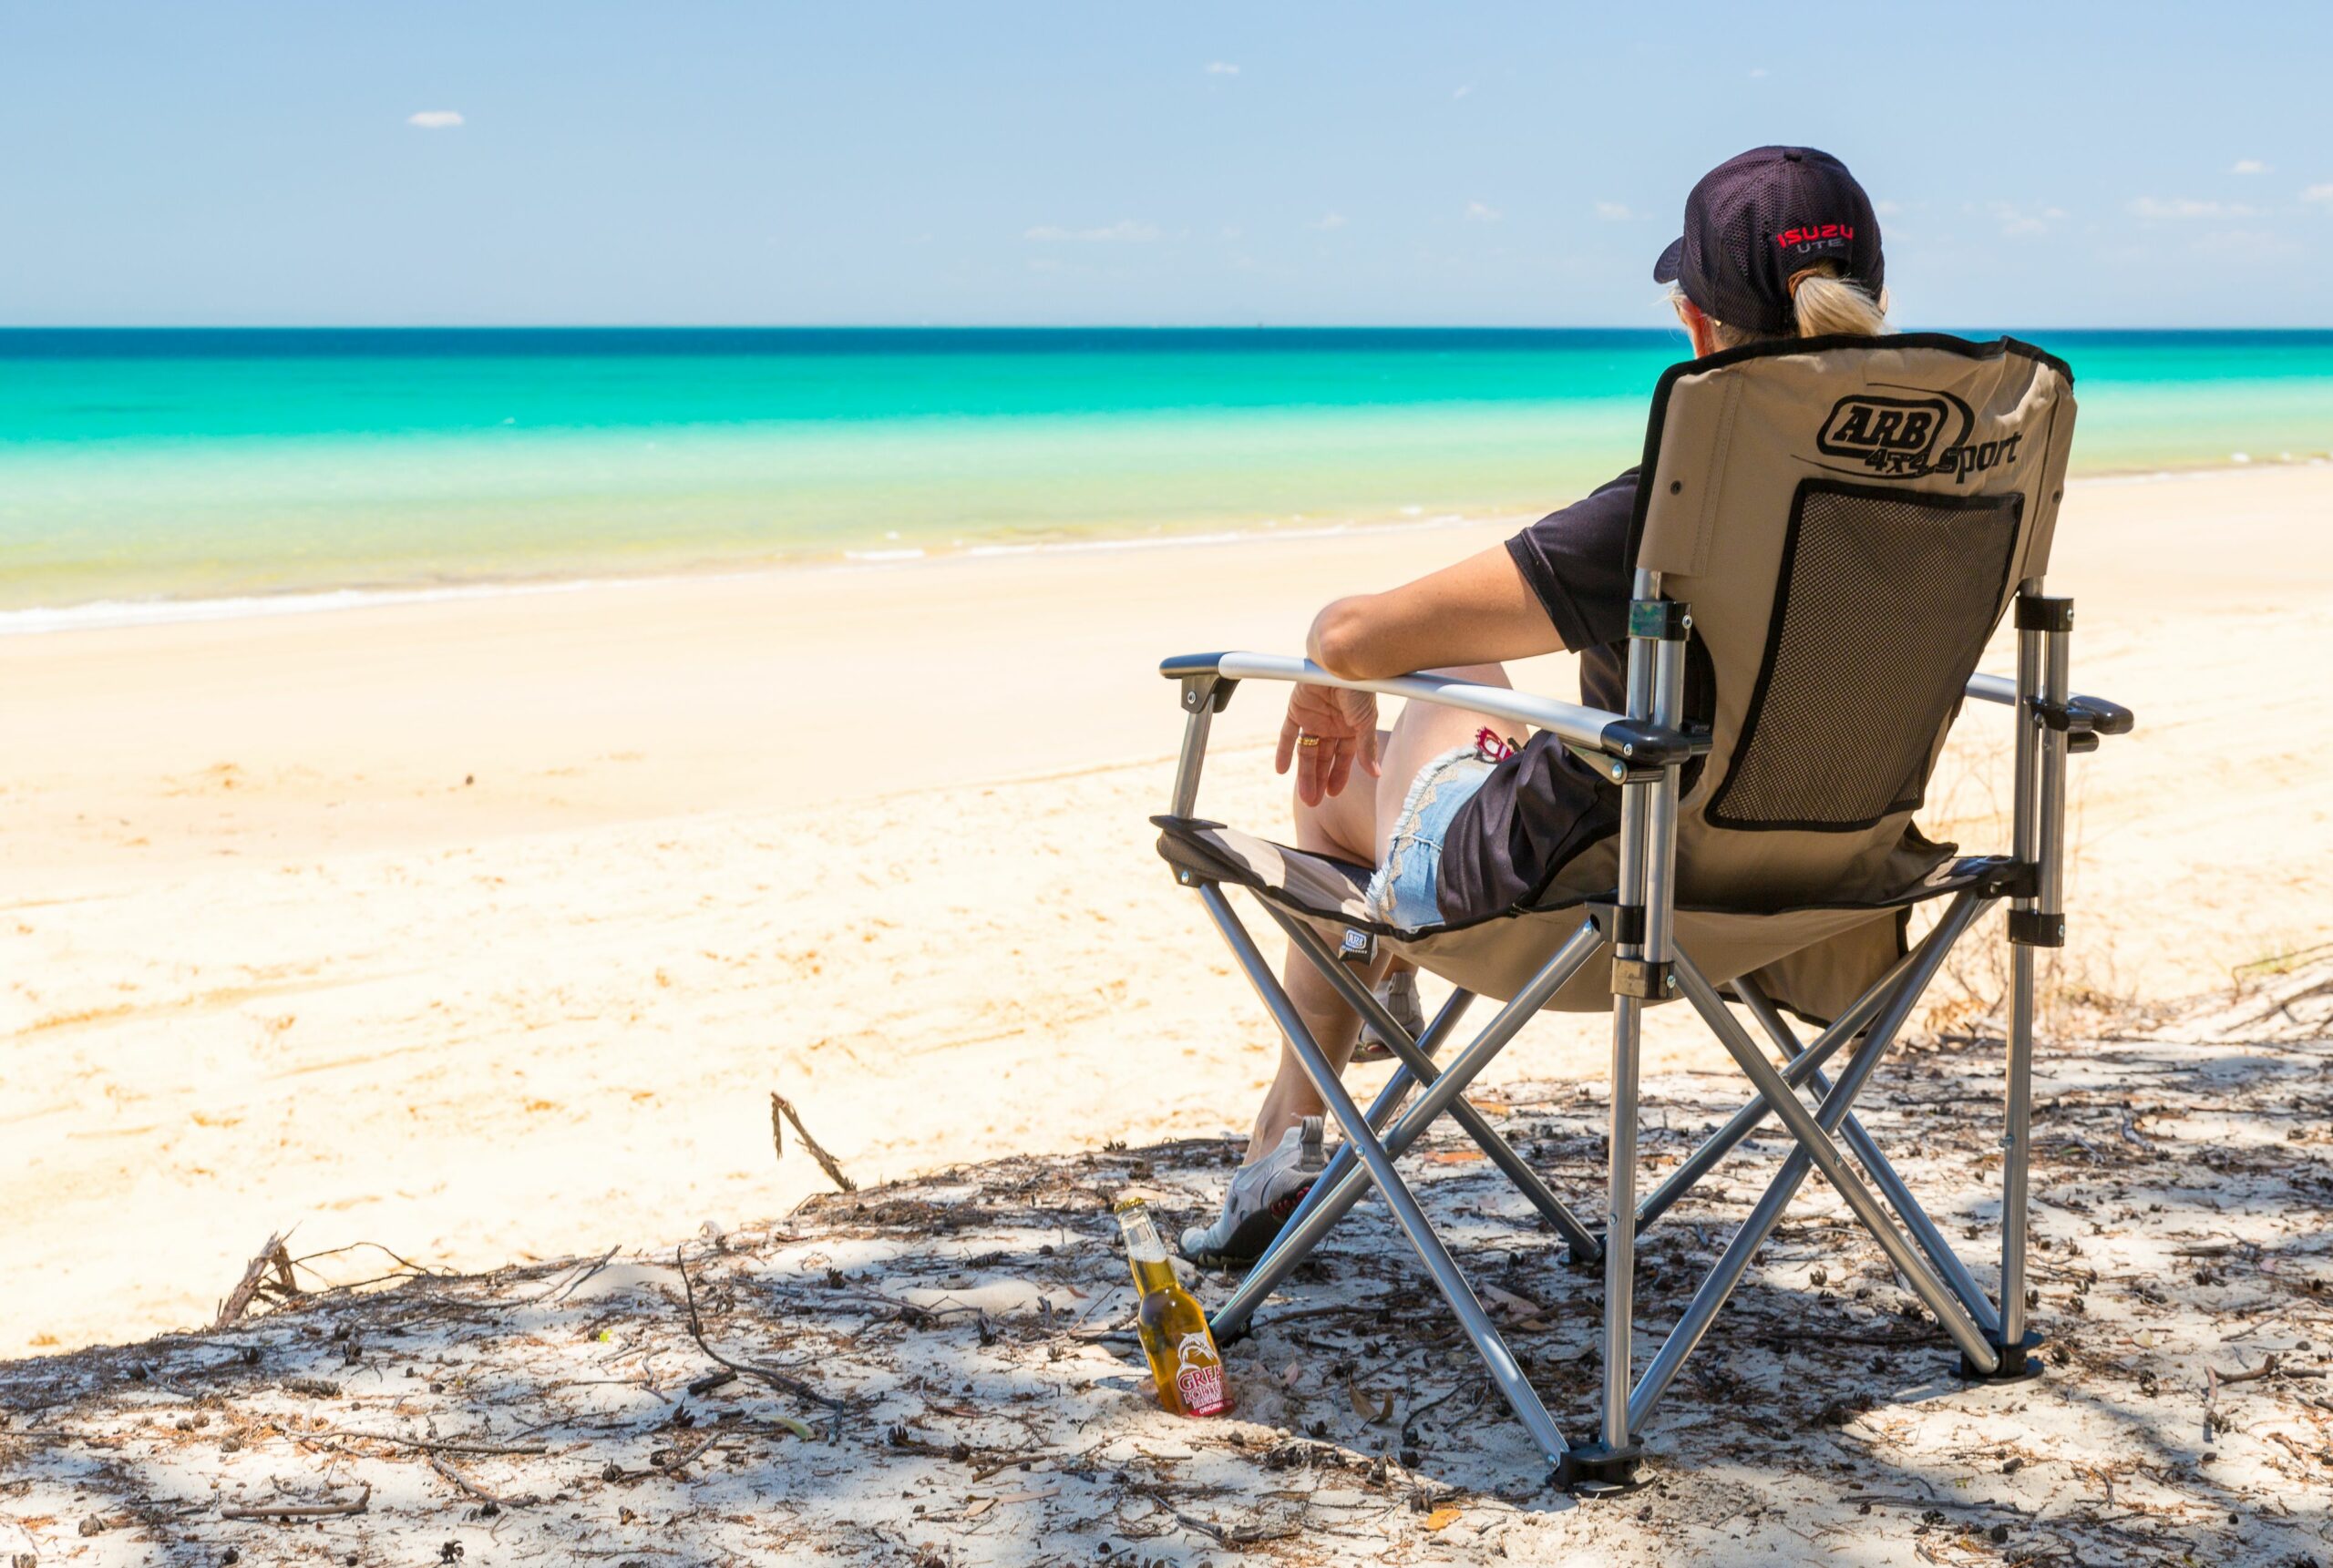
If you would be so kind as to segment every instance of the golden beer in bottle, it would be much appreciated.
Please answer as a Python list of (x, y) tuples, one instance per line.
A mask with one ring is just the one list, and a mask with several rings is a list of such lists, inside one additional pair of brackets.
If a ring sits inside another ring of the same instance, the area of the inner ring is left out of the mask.
[(1169, 1411), (1187, 1417), (1210, 1417), (1227, 1412), (1231, 1405), (1222, 1361), (1197, 1299), (1177, 1282), (1166, 1248), (1146, 1205), (1138, 1199), (1126, 1199), (1115, 1206), (1133, 1276), (1140, 1296), (1136, 1331), (1155, 1379), (1161, 1405)]

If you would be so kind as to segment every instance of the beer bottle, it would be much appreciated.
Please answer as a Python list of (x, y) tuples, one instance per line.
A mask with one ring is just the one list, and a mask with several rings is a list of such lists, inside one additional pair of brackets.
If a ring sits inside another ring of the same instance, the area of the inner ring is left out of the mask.
[(1161, 1404), (1168, 1411), (1188, 1417), (1209, 1417), (1226, 1413), (1231, 1406), (1222, 1362), (1198, 1303), (1177, 1280), (1167, 1250), (1146, 1206), (1139, 1198), (1119, 1202), (1115, 1210), (1125, 1239), (1128, 1259), (1140, 1296), (1137, 1334), (1153, 1373)]

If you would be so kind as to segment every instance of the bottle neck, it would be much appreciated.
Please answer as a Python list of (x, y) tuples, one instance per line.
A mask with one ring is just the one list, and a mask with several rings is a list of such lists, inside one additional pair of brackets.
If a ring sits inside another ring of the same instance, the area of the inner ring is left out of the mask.
[(1153, 1218), (1146, 1209), (1136, 1208), (1120, 1212), (1119, 1218), (1129, 1258), (1138, 1262), (1165, 1263), (1167, 1259), (1167, 1252)]

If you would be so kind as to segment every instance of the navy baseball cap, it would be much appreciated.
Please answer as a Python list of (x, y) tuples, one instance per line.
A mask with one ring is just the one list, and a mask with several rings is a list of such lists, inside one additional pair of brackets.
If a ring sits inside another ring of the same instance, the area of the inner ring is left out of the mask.
[(1764, 147), (1732, 158), (1699, 180), (1687, 199), (1683, 235), (1664, 251), (1653, 270), (1655, 282), (1680, 284), (1687, 298), (1709, 315), (1732, 327), (1767, 333), (1787, 333), (1794, 324), (1788, 281), (1797, 272), (1824, 261), (1838, 262), (1845, 279), (1877, 295), (1885, 283), (1880, 229), (1869, 197), (1842, 162), (1826, 153), (1808, 148)]

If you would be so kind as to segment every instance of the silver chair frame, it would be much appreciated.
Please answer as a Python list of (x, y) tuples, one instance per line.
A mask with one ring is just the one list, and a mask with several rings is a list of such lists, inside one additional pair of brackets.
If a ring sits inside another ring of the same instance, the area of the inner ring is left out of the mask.
[[(1633, 1479), (1649, 1419), (1813, 1168), (1838, 1193), (1960, 1354), (1962, 1375), (1986, 1380), (2034, 1376), (2040, 1369), (2024, 1313), (2036, 947), (2061, 943), (2066, 755), (2133, 726), (2127, 709), (2069, 692), (2070, 600), (2046, 599), (2040, 578), (2020, 584), (2017, 677), (1973, 676), (1965, 695), (2017, 709), (2012, 878), (1954, 893), (1934, 929), (1814, 1039), (1803, 1044), (1752, 979), (1732, 979), (1734, 996), (1784, 1060), (1777, 1068), (1673, 936), (1676, 836), (1681, 769), (1697, 748), (1680, 726), (1687, 610), (1661, 600), (1659, 573), (1638, 572), (1624, 715), (1433, 675), (1345, 681), (1304, 660), (1244, 652), (1168, 659), (1160, 672), (1181, 682), (1187, 725), (1173, 786), (1172, 815), (1191, 817), (1213, 716), (1240, 680), (1307, 682), (1465, 708), (1549, 731), (1609, 774), (1621, 789), (1616, 892), (1444, 1066), (1434, 1061), (1475, 999), (1458, 990), (1416, 1039), (1396, 1022), (1307, 921), (1259, 899), (1292, 946), (1391, 1047), (1399, 1066), (1366, 1111), (1354, 1102), (1215, 879), (1178, 867), (1177, 881), (1193, 887), (1346, 1138), (1270, 1247), (1209, 1321), (1219, 1340), (1244, 1336), (1257, 1310), (1373, 1185), (1558, 1483), (1579, 1492), (1616, 1489)], [(1990, 1297), (1851, 1112), (1852, 1107), (1957, 940), (2005, 895), (2012, 899), (1999, 1291)], [(1448, 1114), (1565, 1241), (1576, 1266), (1603, 1266), (1602, 1383), (1597, 1440), (1568, 1443), (1394, 1165), (1442, 1115)], [(1607, 1214), (1633, 1218), (1592, 1233), (1463, 1096), (1516, 1033), (1608, 944), (1615, 955)], [(1639, 1378), (1631, 1349), (1635, 1240), (1770, 1114), (1780, 1119), (1795, 1145)], [(1756, 1096), (1640, 1201), (1636, 1190), (1641, 1009), (1673, 994), (1688, 1001), (1742, 1068)], [(1835, 1081), (1823, 1068), (1851, 1041), (1855, 1049)], [(1623, 932), (1613, 913), (1637, 907), (1642, 920)]]

